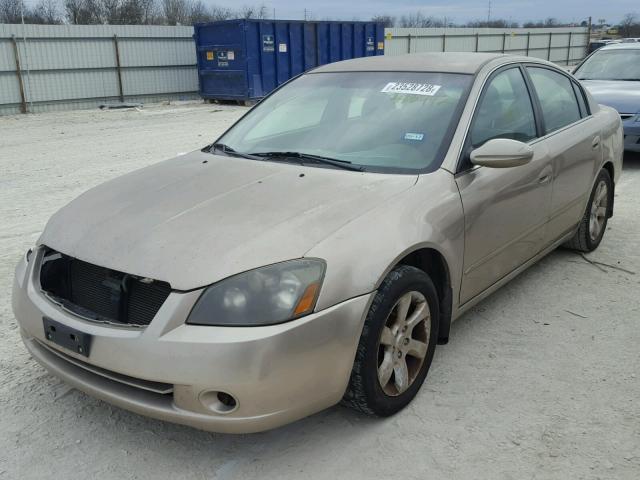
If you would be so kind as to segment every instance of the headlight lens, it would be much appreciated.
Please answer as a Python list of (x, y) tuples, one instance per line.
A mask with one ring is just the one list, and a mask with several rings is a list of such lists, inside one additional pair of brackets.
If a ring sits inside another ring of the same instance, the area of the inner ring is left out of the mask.
[(299, 259), (263, 267), (233, 276), (208, 287), (199, 298), (188, 317), (187, 323), (201, 325), (230, 326), (250, 326), (271, 325), (299, 318), (313, 311), (320, 289), (325, 269), (325, 263), (318, 259)]

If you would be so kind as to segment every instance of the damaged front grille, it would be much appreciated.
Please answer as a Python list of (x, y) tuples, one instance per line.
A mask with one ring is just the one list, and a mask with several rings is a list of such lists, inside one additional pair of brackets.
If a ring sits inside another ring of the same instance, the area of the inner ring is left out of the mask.
[(45, 253), (40, 272), (40, 282), (42, 290), (49, 298), (74, 314), (96, 321), (137, 326), (146, 326), (151, 322), (171, 291), (169, 283), (139, 277), (88, 263), (49, 249)]

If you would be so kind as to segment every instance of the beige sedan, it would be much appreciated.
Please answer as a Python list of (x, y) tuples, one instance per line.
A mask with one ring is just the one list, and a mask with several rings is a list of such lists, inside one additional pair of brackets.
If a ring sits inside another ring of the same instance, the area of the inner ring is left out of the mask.
[(369, 415), (387, 416), (398, 412), (414, 398), (427, 376), (437, 344), (446, 344), (452, 320), (561, 244), (584, 252), (598, 248), (613, 210), (614, 188), (621, 171), (623, 140), (620, 118), (614, 110), (598, 105), (570, 75), (542, 60), (504, 55), (448, 53), (359, 59), (322, 66), (284, 85), (259, 103), (215, 142), (199, 151), (141, 169), (90, 190), (52, 216), (36, 246), (17, 264), (12, 303), (27, 349), (46, 369), (77, 388), (113, 404), (149, 416), (218, 432), (251, 432), (274, 428), (341, 402)]

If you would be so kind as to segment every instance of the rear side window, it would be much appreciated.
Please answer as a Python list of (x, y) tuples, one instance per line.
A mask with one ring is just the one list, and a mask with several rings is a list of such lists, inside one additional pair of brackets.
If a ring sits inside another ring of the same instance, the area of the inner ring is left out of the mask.
[(477, 148), (487, 141), (496, 138), (506, 138), (526, 142), (536, 137), (536, 125), (531, 100), (523, 77), (519, 68), (515, 67), (497, 73), (488, 83), (477, 107), (471, 129), (471, 147)]
[(527, 67), (530, 76), (540, 102), (546, 133), (550, 133), (580, 120), (581, 116), (577, 98), (573, 89), (571, 80), (565, 76), (549, 69), (536, 67)]

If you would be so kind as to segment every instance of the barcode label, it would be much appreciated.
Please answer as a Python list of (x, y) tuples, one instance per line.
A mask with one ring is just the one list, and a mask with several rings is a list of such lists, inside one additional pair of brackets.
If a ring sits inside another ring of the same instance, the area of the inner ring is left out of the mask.
[(380, 91), (383, 93), (392, 93), (407, 94), (431, 96), (435, 95), (441, 87), (440, 85), (414, 83), (400, 82), (390, 82)]

